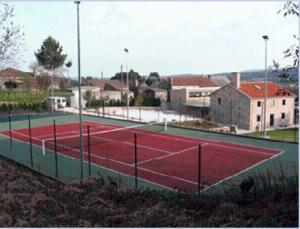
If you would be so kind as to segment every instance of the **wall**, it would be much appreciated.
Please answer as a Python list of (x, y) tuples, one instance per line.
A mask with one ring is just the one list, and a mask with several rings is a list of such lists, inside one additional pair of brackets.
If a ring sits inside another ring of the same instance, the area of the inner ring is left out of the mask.
[[(242, 129), (250, 129), (250, 98), (236, 89), (232, 85), (228, 85), (212, 94), (211, 99), (211, 104), (210, 114), (211, 120), (217, 123), (228, 125), (235, 125)], [(221, 98), (221, 105), (218, 105), (218, 98)]]
[[(284, 97), (278, 97), (268, 98), (267, 101), (266, 127), (267, 129), (272, 128), (275, 128), (288, 126), (292, 126), (294, 122), (294, 110), (295, 106), (294, 101), (294, 97), (290, 97), (286, 96)], [(262, 98), (258, 99), (256, 99), (252, 100), (251, 105), (251, 122), (250, 129), (254, 131), (258, 129), (261, 130), (263, 126), (263, 113), (264, 103), (263, 105), (264, 99)], [(274, 126), (272, 127), (270, 125), (270, 114), (274, 114)], [(261, 115), (261, 122), (257, 122), (257, 115)], [(282, 105), (282, 100), (285, 99), (286, 101), (286, 105)], [(261, 107), (258, 107), (257, 104), (258, 101), (261, 101)], [(282, 113), (285, 113), (285, 119), (282, 119), (281, 116)], [(275, 103), (275, 105), (273, 105), (273, 100)]]
[(171, 109), (176, 110), (180, 110), (178, 109), (183, 108), (183, 106), (182, 104), (186, 103), (187, 92), (186, 89), (179, 89), (175, 90), (171, 90), (170, 92), (171, 108)]

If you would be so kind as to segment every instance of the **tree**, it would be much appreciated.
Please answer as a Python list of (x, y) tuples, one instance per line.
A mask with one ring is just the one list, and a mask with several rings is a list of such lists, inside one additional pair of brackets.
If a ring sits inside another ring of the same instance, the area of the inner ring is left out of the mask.
[(69, 69), (70, 69), (72, 65), (72, 61), (68, 61), (65, 65), (67, 67), (68, 73), (68, 78), (69, 76)]
[(36, 86), (36, 82), (32, 77), (28, 76), (23, 79), (24, 87), (25, 90), (29, 91)]
[(161, 79), (158, 73), (156, 72), (151, 72), (149, 76), (146, 81), (146, 84), (149, 86), (153, 84), (157, 84), (158, 85), (160, 83)]
[(86, 100), (88, 103), (92, 98), (92, 94), (91, 90), (87, 90), (84, 94), (83, 96), (84, 100)]
[(50, 70), (53, 74), (51, 78), (51, 96), (53, 96), (53, 75), (55, 69), (57, 69), (63, 65), (67, 56), (66, 54), (62, 54), (63, 50), (63, 46), (60, 46), (59, 42), (54, 39), (50, 36), (44, 40), (42, 46), (41, 44), (41, 48), (34, 53), (39, 65), (43, 66), (47, 71), (48, 76)]
[[(292, 35), (295, 40), (295, 44), (291, 45), (290, 47), (283, 52), (285, 58), (292, 58), (292, 62), (294, 67), (299, 66), (299, 37), (296, 36), (296, 35)], [(297, 17), (299, 17), (299, 2), (297, 1), (291, 0), (287, 0), (282, 9), (277, 12), (279, 13), (283, 13), (284, 18), (285, 17), (289, 15), (293, 15)]]
[(15, 24), (13, 20), (14, 16), (14, 8), (10, 6), (6, 3), (0, 3), (0, 69), (9, 66), (17, 66), (20, 58), (21, 58), (24, 45), (24, 34), (21, 29), (20, 25)]
[(34, 62), (30, 64), (29, 67), (31, 69), (34, 76), (34, 77), (42, 74), (46, 71), (45, 70), (42, 65), (41, 67), (37, 62)]
[(62, 92), (64, 92), (68, 86), (68, 80), (65, 78), (61, 78), (59, 84), (59, 86)]
[[(130, 70), (128, 73), (129, 82), (134, 82), (136, 80), (140, 83), (142, 83), (144, 81), (144, 77), (139, 75), (139, 73), (134, 71), (135, 70)], [(119, 72), (115, 74), (116, 75), (110, 78), (113, 80), (120, 80), (120, 82), (123, 77), (123, 82), (126, 83), (127, 81), (127, 77), (126, 72), (123, 72), (123, 73), (122, 77), (120, 72)]]

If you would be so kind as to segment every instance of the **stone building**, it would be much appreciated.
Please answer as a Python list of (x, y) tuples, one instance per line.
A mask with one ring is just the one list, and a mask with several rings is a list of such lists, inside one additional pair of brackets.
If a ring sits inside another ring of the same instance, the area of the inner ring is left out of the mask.
[[(240, 82), (240, 73), (233, 73), (235, 74), (231, 83), (215, 91), (211, 96), (211, 104), (210, 117), (212, 121), (223, 124), (230, 125), (235, 125), (239, 128), (254, 131), (262, 130), (263, 126), (264, 102), (264, 82)], [(267, 82), (267, 89), (266, 128), (271, 129), (290, 126), (294, 124), (295, 95), (288, 90), (273, 82)]]

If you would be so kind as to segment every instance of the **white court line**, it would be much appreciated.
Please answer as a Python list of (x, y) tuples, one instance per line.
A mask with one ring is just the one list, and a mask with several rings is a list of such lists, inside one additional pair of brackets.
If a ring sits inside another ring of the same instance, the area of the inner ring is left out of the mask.
[[(121, 143), (132, 146), (134, 146), (134, 143), (132, 143), (124, 141), (120, 141), (108, 138), (101, 137), (97, 136), (91, 136), (97, 139), (104, 140), (112, 142), (116, 142)], [(138, 144), (137, 143), (137, 147), (143, 148), (155, 151), (166, 153), (170, 155), (171, 154), (173, 154), (171, 153), (173, 152), (164, 150), (157, 148), (151, 147)]]
[(252, 166), (245, 168), (247, 169), (242, 170), (235, 174), (231, 176), (229, 176), (217, 182), (210, 186), (205, 189), (201, 190), (201, 192), (202, 192), (211, 188), (232, 178), (241, 174), (265, 162), (281, 155), (284, 153), (285, 153), (285, 151), (281, 151), (281, 152), (277, 154), (258, 162), (258, 163), (252, 165)]
[(146, 163), (151, 161), (158, 160), (169, 157), (179, 154), (183, 153), (190, 150), (198, 148), (198, 146), (193, 146), (195, 147), (191, 147), (177, 152), (171, 153), (167, 155), (160, 156), (158, 157), (145, 160), (141, 161), (137, 163), (138, 165)]
[[(91, 162), (95, 167), (99, 167), (105, 170), (109, 170), (110, 171), (118, 174), (122, 174), (123, 176), (127, 176), (133, 178), (135, 178), (135, 176), (131, 175), (106, 167), (102, 165), (97, 164), (93, 162)], [(169, 190), (176, 191), (176, 190), (170, 187), (166, 186), (162, 184), (156, 183), (152, 181), (139, 177), (138, 178), (138, 179), (143, 181), (147, 183), (150, 183), (154, 185), (162, 187)], [(78, 158), (63, 154), (63, 153), (58, 152), (56, 153), (64, 157), (74, 160), (81, 160)], [(28, 144), (29, 142), (17, 139), (14, 138), (15, 141), (22, 142)], [(4, 134), (0, 132), (0, 136), (1, 135), (7, 138), (7, 135)], [(40, 148), (40, 146), (34, 143), (31, 144), (33, 145)], [(55, 152), (54, 151), (50, 149), (46, 149), (53, 152)], [(85, 163), (87, 163), (86, 161)]]
[[(280, 150), (276, 149), (266, 148), (258, 146), (249, 145), (243, 144), (233, 143), (217, 141), (208, 140), (200, 138), (198, 139), (200, 140), (193, 138), (184, 136), (186, 137), (183, 138), (188, 138), (189, 140), (178, 137), (169, 136), (168, 134), (157, 134), (155, 133), (151, 134), (151, 132), (147, 135), (153, 136), (157, 136), (159, 137), (172, 139), (176, 140), (189, 142), (194, 143), (198, 143), (198, 141), (203, 141), (206, 143), (208, 143), (213, 146), (217, 146), (227, 148), (236, 150), (241, 151), (245, 153), (248, 152), (252, 152), (258, 154), (269, 156), (274, 155), (273, 153), (269, 153), (251, 149), (241, 148), (233, 146), (227, 145), (225, 144), (231, 144), (260, 149), (264, 149), (273, 150), (278, 152)], [(128, 129), (128, 131), (135, 133), (146, 133), (141, 130)], [(173, 152), (167, 152), (166, 150), (166, 154), (167, 153), (173, 154)], [(216, 144), (218, 143), (226, 143), (224, 144)], [(154, 148), (154, 149), (158, 150), (155, 148)], [(160, 150), (161, 152), (163, 151), (161, 150)], [(151, 148), (153, 147), (148, 147)]]
[[(175, 176), (171, 176), (166, 174), (157, 172), (143, 168), (139, 168), (140, 170), (144, 170), (151, 173), (157, 174), (162, 176), (169, 177), (187, 182), (187, 183), (196, 184), (197, 186), (197, 183), (192, 181), (181, 178)], [(208, 188), (212, 187), (218, 183), (223, 182), (223, 181), (228, 179), (241, 173), (242, 172), (252, 168), (257, 165), (264, 162), (265, 161), (277, 156), (278, 156), (283, 153), (281, 153), (277, 155), (273, 155), (273, 157), (266, 159), (245, 169), (238, 173), (232, 176), (228, 177), (217, 183), (213, 185), (208, 187)], [(151, 135), (168, 138), (178, 140), (191, 142), (195, 143), (195, 142), (197, 139), (190, 138), (194, 140), (195, 141), (191, 141), (184, 139), (182, 139), (174, 137), (164, 135), (152, 134), (148, 134)], [(235, 148), (239, 150), (246, 150), (244, 149), (243, 149), (235, 147), (227, 146), (227, 148)], [(266, 153), (250, 150), (253, 152), (257, 153), (261, 153), (265, 154)], [(125, 163), (124, 165), (133, 167), (129, 164)], [(140, 131), (134, 131), (136, 132), (134, 133), (139, 132), (145, 133), (146, 132)], [(225, 147), (224, 146), (224, 145), (214, 144), (217, 145)], [(115, 161), (113, 162), (120, 163), (120, 161)], [(23, 134), (18, 133), (16, 132), (14, 132), (21, 135)], [(24, 136), (29, 137), (26, 135), (22, 135)], [(201, 191), (203, 191), (207, 189), (207, 188), (203, 190)], [(267, 155), (271, 155), (273, 154), (269, 154)], [(40, 142), (40, 139), (36, 139), (39, 140)], [(245, 146), (247, 145), (242, 145)], [(122, 161), (121, 164), (123, 163)], [(131, 129), (130, 131), (132, 131)], [(212, 145), (214, 145), (213, 143)], [(259, 148), (258, 146), (257, 148)], [(64, 156), (66, 156), (65, 154)], [(165, 156), (167, 156), (166, 154)]]
[[(62, 131), (64, 132), (60, 131), (56, 133), (57, 135), (58, 138), (60, 136), (58, 135), (63, 135), (69, 133), (79, 133), (77, 134), (81, 133), (79, 131), (81, 130), (77, 129), (76, 130)], [(94, 128), (90, 129), (91, 130), (95, 130), (96, 128), (100, 128), (98, 129), (102, 128), (102, 130), (104, 129), (106, 130), (110, 128), (109, 126), (89, 126)], [(36, 137), (43, 138), (48, 138), (52, 137), (53, 139), (53, 133), (51, 134), (43, 135), (39, 135)], [(83, 128), (83, 131), (87, 130), (89, 128)], [(92, 131), (91, 134), (93, 133)], [(64, 125), (63, 123), (62, 125)], [(43, 140), (42, 138), (41, 140)]]
[[(197, 183), (186, 179), (174, 176), (162, 173), (161, 173), (147, 169), (143, 168), (138, 168), (138, 170), (142, 170), (155, 174), (165, 177), (170, 177), (174, 179), (180, 180), (189, 183), (198, 185), (197, 184)], [(103, 160), (109, 160), (129, 167), (134, 168), (134, 165), (119, 161), (112, 159), (101, 157), (94, 154), (91, 154), (92, 157), (99, 158)], [(80, 152), (79, 150), (72, 149), (75, 151)], [(88, 153), (84, 152), (84, 154), (88, 155)], [(138, 177), (139, 179), (141, 178), (139, 177)], [(106, 166), (105, 168), (107, 168)], [(146, 181), (148, 181), (147, 179)], [(170, 189), (172, 189), (171, 187)]]
[[(131, 166), (131, 164), (124, 162), (108, 158), (99, 156), (95, 154), (91, 154), (92, 157), (93, 155), (93, 157), (105, 160), (109, 160), (114, 162), (128, 166)], [(59, 145), (64, 148), (80, 153), (80, 150), (76, 149), (73, 148), (65, 145), (62, 145), (58, 143), (57, 145)], [(87, 155), (89, 154), (85, 151), (82, 152), (86, 155)], [(53, 142), (52, 144), (54, 144)]]
[[(165, 177), (170, 177), (174, 179), (180, 180), (189, 183), (198, 185), (197, 184), (197, 183), (186, 179), (170, 175), (162, 173), (161, 173), (147, 169), (143, 168), (138, 168), (139, 170), (143, 170), (151, 173)], [(92, 154), (90, 156), (97, 157), (104, 160), (109, 160), (120, 164), (133, 168), (135, 167), (130, 164), (123, 162), (112, 159), (107, 158), (103, 158), (99, 156)], [(57, 153), (70, 158), (74, 158), (75, 157), (69, 156), (62, 153), (57, 152)], [(18, 141), (24, 142), (28, 144), (28, 142), (26, 141), (15, 139)], [(32, 144), (39, 147), (41, 147), (40, 146), (33, 143)], [(76, 150), (72, 148), (72, 150), (76, 151), (80, 151), (78, 150)], [(157, 183), (153, 182), (149, 181), (150, 182), (155, 184)], [(54, 151), (50, 149), (50, 151), (54, 152)], [(147, 182), (148, 180), (143, 179)], [(78, 160), (80, 160), (76, 158), (74, 159)], [(85, 151), (84, 154), (87, 154)], [(171, 188), (169, 187), (169, 189), (173, 189)], [(48, 147), (47, 150), (49, 150)], [(97, 165), (100, 166), (102, 165)], [(140, 179), (139, 176), (138, 178)], [(117, 170), (116, 172), (118, 172)], [(159, 183), (158, 185), (160, 185)]]
[[(250, 145), (244, 144), (233, 143), (217, 141), (208, 140), (201, 138), (199, 138), (199, 142), (200, 141), (204, 141), (204, 143), (209, 143), (210, 145), (229, 148), (234, 149), (241, 151), (245, 151), (252, 152), (259, 154), (268, 155), (273, 155), (275, 154), (265, 152), (248, 149), (235, 147), (233, 146), (225, 145), (228, 144), (233, 144), (247, 147), (251, 147), (259, 149), (265, 149), (272, 150), (278, 152), (280, 151), (277, 149), (268, 148), (257, 146)], [(180, 141), (184, 141), (192, 143), (197, 143), (197, 141), (198, 139), (194, 138), (189, 138), (192, 140), (183, 139), (178, 137), (174, 137), (167, 135), (161, 134), (163, 135), (153, 134), (149, 134), (149, 135), (172, 139)], [(218, 143), (226, 143), (224, 144), (216, 144)]]

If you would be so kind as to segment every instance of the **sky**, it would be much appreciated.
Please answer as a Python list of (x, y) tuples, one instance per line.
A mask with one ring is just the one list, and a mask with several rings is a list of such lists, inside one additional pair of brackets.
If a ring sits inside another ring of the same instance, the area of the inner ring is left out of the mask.
[[(239, 71), (264, 68), (264, 50), (265, 44), (261, 36), (267, 34), (270, 38), (268, 45), (268, 62), (271, 66), (273, 58), (284, 66), (292, 63), (288, 60), (283, 58), (283, 51), (296, 42), (292, 34), (298, 35), (298, 18), (294, 16), (284, 17), (276, 12), (284, 6), (284, 1), (215, 1), (211, 2), (203, 1), (193, 1), (189, 2), (171, 1), (119, 1), (108, 2), (102, 1), (81, 1), (80, 8), (81, 71), (81, 75), (99, 77), (103, 71), (104, 77), (110, 77), (120, 70), (120, 65), (127, 66), (127, 60), (126, 53), (122, 50), (128, 47), (128, 68), (138, 72), (142, 75), (147, 75), (151, 72), (157, 72), (162, 76), (166, 75), (190, 73), (195, 74), (208, 74)], [(29, 65), (36, 61), (34, 54), (40, 47), (43, 42), (49, 35), (58, 40), (63, 47), (63, 52), (67, 54), (67, 59), (73, 62), (69, 75), (77, 78), (77, 30), (76, 5), (71, 1), (54, 1), (50, 2), (42, 1), (17, 1), (8, 3), (14, 6), (15, 22), (21, 25), (25, 34), (25, 49), (20, 67), (21, 70), (30, 71)]]

